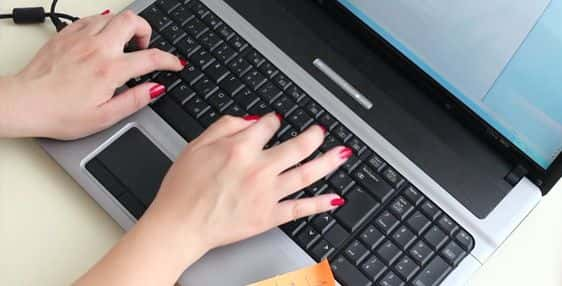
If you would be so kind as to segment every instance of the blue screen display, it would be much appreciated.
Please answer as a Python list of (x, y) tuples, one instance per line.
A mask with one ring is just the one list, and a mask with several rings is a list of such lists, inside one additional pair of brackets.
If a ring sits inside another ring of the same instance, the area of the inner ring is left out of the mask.
[[(339, 2), (437, 81), (509, 140), (542, 168), (547, 169), (562, 150), (562, 0), (552, 0), (526, 35), (521, 44), (517, 46), (512, 55), (499, 71), (482, 94), (478, 95), (471, 94), (453, 78), (457, 76), (443, 69), (437, 69), (427, 61), (427, 57), (413, 51), (410, 44), (384, 27), (376, 16), (364, 7), (374, 2), (358, 0), (339, 0)], [(477, 73), (481, 70), (477, 69), (469, 72)], [(440, 45), (440, 41), (433, 44)], [(384, 11), (391, 13), (396, 11)]]

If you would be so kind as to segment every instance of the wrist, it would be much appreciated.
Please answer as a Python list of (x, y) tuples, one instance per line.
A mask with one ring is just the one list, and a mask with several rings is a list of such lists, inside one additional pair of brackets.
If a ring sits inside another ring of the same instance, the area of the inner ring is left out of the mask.
[(10, 76), (0, 77), (0, 137), (16, 138), (19, 137), (31, 137), (35, 136), (33, 129), (33, 125), (31, 122), (32, 112), (29, 108), (29, 103), (26, 110), (26, 107), (21, 98), (29, 94), (29, 90), (24, 86), (25, 82), (16, 75), (8, 75)]

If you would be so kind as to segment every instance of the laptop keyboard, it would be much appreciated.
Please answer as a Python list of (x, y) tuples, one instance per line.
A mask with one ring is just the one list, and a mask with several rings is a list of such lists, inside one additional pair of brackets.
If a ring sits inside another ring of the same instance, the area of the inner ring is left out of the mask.
[(128, 85), (133, 86), (149, 80), (168, 86), (168, 93), (150, 106), (188, 142), (194, 139), (221, 116), (227, 114), (238, 116), (249, 114), (263, 115), (275, 111), (284, 116), (282, 127), (265, 148), (271, 147), (291, 139), (313, 124), (320, 124), (329, 130), (322, 146), (309, 160), (338, 145), (345, 145), (354, 149), (354, 156), (343, 166), (330, 176), (290, 197), (296, 199), (328, 193), (336, 193), (346, 198), (346, 204), (335, 211), (297, 220), (279, 227), (315, 260), (329, 259), (336, 278), (342, 285), (421, 286), (438, 285), (470, 252), (474, 246), (473, 237), (435, 204), (307, 94), (216, 15), (198, 0), (159, 0), (140, 13), (152, 26), (154, 31), (150, 46), (176, 54), (188, 60), (190, 64), (181, 72), (158, 72), (131, 80)]

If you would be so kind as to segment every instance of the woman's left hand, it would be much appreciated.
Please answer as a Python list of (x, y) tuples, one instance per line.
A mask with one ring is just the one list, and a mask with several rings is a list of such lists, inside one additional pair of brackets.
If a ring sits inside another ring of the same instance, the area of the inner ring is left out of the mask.
[[(132, 12), (127, 11), (117, 15), (100, 15), (84, 18), (70, 25), (50, 40), (38, 53), (28, 66), (16, 75), (0, 79), (0, 137), (45, 137), (61, 139), (74, 139), (89, 135), (106, 128), (147, 105), (151, 100), (165, 92), (165, 87), (155, 83), (145, 83), (114, 97), (115, 90), (124, 85), (129, 79), (158, 70), (180, 71), (185, 63), (173, 55), (157, 49), (147, 49), (151, 34), (151, 27), (146, 21)], [(124, 47), (131, 39), (135, 39), (140, 51), (125, 54)]]

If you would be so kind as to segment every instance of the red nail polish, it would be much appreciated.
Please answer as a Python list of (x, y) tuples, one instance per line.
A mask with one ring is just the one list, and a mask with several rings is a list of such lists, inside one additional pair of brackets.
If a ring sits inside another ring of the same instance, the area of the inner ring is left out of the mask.
[(100, 14), (102, 15), (106, 15), (112, 12), (111, 11), (110, 9), (107, 9), (105, 10)]
[(350, 158), (353, 154), (353, 150), (351, 148), (347, 147), (346, 147), (342, 149), (339, 154), (341, 159), (346, 160)]
[(249, 121), (256, 121), (260, 119), (262, 117), (258, 115), (247, 115), (243, 117), (244, 120)]
[(321, 125), (318, 125), (322, 130), (324, 133), (325, 134), (327, 134), (328, 131), (326, 127)]
[(345, 203), (345, 199), (341, 198), (338, 198), (334, 199), (329, 203), (333, 206), (343, 206)]
[(156, 98), (162, 95), (166, 92), (166, 87), (162, 85), (158, 84), (149, 89), (150, 98), (152, 99)]
[(280, 122), (282, 122), (284, 118), (283, 115), (282, 115), (279, 113), (275, 113), (276, 117), (278, 118)]
[(179, 60), (182, 66), (184, 66), (184, 67), (188, 65), (188, 64), (187, 60), (183, 59), (184, 58), (179, 58)]

